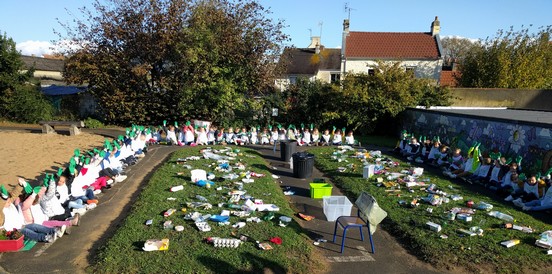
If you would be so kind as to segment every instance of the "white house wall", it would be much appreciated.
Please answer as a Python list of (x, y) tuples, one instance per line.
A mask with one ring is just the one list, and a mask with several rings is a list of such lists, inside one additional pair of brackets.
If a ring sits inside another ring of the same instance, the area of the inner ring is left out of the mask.
[[(440, 78), (441, 69), (442, 65), (442, 60), (440, 59), (438, 60), (413, 60), (401, 61), (402, 66), (407, 67), (415, 67), (415, 77), (420, 78), (426, 78), (433, 79), (438, 82)], [(346, 69), (347, 73), (367, 73), (369, 68), (376, 68), (377, 64), (376, 60), (346, 60)], [(394, 60), (389, 62), (395, 62)]]

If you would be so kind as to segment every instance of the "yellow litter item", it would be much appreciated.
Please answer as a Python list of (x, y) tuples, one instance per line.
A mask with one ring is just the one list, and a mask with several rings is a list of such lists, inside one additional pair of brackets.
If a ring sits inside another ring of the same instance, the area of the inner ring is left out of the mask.
[(165, 238), (161, 240), (153, 239), (147, 240), (144, 244), (143, 250), (146, 251), (157, 251), (168, 250), (169, 244), (169, 239), (167, 238)]

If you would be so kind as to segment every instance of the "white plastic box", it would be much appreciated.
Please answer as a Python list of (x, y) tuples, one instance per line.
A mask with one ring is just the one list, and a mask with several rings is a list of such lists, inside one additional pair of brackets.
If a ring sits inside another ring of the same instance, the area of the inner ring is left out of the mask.
[(326, 217), (328, 221), (335, 221), (338, 217), (343, 216), (351, 216), (352, 204), (345, 196), (323, 196), (323, 210)]

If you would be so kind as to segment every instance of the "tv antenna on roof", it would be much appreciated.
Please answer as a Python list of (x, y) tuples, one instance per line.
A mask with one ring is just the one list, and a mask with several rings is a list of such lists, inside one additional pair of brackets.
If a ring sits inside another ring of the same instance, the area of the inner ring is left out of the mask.
[(348, 2), (347, 1), (344, 5), (344, 9), (347, 14), (348, 12), (348, 20), (350, 20), (351, 12), (352, 10), (356, 10), (350, 7)]
[(320, 37), (322, 37), (322, 31), (323, 21), (319, 21), (318, 25), (320, 28)]
[(308, 30), (310, 35), (308, 36), (311, 37), (312, 37), (312, 30), (310, 27)]

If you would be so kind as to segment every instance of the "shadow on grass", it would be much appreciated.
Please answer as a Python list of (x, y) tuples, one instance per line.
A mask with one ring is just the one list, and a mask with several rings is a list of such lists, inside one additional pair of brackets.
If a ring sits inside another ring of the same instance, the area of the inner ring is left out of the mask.
[(207, 256), (202, 256), (198, 257), (198, 261), (199, 261), (214, 273), (287, 273), (286, 269), (280, 264), (274, 261), (263, 258), (249, 252), (241, 253), (242, 260), (251, 263), (251, 269), (249, 270), (238, 269), (227, 262), (223, 260), (217, 259)]

